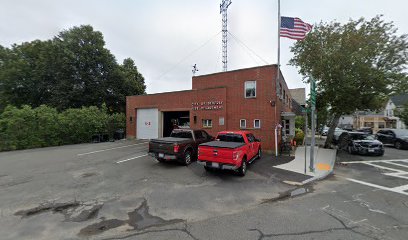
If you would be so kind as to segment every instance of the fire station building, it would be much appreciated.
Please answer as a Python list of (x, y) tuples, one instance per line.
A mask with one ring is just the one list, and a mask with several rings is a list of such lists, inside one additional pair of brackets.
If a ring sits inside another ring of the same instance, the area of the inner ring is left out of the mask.
[(127, 126), (126, 133), (128, 138), (149, 139), (169, 136), (174, 126), (205, 130), (214, 137), (219, 131), (230, 130), (248, 130), (261, 140), (263, 150), (275, 150), (275, 131), (278, 142), (287, 136), (294, 136), (295, 114), (292, 110), (294, 102), (281, 72), (277, 82), (277, 64), (256, 67), (236, 70), (192, 77), (192, 90), (133, 96), (127, 96), (126, 103)]

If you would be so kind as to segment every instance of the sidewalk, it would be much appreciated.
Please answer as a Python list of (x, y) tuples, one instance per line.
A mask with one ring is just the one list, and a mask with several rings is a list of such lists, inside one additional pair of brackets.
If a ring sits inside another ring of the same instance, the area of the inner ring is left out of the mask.
[(301, 185), (317, 180), (324, 178), (333, 172), (336, 156), (336, 149), (327, 149), (316, 147), (314, 149), (315, 157), (314, 168), (314, 172), (309, 168), (310, 164), (310, 146), (307, 146), (306, 159), (305, 156), (305, 146), (301, 146), (296, 148), (295, 155), (295, 159), (287, 163), (276, 166), (274, 167), (276, 168), (305, 175), (306, 176), (310, 176), (310, 178), (299, 182), (287, 181), (287, 183), (297, 185)]

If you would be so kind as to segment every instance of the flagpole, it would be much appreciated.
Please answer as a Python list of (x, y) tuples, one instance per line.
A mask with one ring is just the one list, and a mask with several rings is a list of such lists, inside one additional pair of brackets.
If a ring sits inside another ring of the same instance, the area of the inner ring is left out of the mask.
[(281, 21), (280, 4), (280, 0), (278, 0), (278, 35), (277, 33), (278, 39), (278, 45), (277, 62), (277, 77), (276, 79), (277, 83), (276, 87), (277, 91), (278, 94), (279, 85), (280, 69), (280, 33)]
[(278, 0), (278, 35), (277, 33), (278, 40), (278, 44), (277, 63), (277, 67), (276, 86), (276, 92), (275, 111), (275, 119), (276, 123), (275, 130), (275, 152), (276, 158), (278, 155), (278, 139), (277, 134), (278, 136), (278, 130), (279, 122), (277, 116), (276, 109), (278, 105), (278, 94), (280, 94), (279, 82), (280, 72), (280, 28), (281, 24), (280, 7), (280, 0)]

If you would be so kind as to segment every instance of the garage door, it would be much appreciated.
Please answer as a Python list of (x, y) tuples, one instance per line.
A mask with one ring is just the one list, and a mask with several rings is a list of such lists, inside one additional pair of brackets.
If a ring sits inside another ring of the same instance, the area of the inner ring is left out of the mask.
[(140, 139), (147, 139), (158, 138), (159, 134), (159, 112), (157, 108), (153, 108), (149, 109), (137, 109), (137, 122), (136, 120), (137, 128), (137, 138)]

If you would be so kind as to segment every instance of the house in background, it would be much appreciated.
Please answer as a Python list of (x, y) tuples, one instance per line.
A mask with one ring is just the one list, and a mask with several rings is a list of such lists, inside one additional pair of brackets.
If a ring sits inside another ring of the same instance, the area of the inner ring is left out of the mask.
[(407, 128), (400, 118), (396, 116), (397, 112), (403, 110), (405, 104), (408, 104), (408, 93), (405, 94), (397, 95), (390, 97), (385, 107), (384, 114), (384, 118), (386, 122), (386, 128), (394, 128), (401, 129)]
[(386, 128), (386, 122), (384, 116), (382, 112), (377, 112), (361, 111), (357, 111), (353, 116), (353, 125), (354, 129), (360, 129), (358, 128), (368, 127), (372, 128), (374, 134), (375, 133), (381, 129)]
[(338, 127), (344, 129), (353, 129), (354, 119), (352, 115), (345, 115), (341, 116), (339, 120)]

